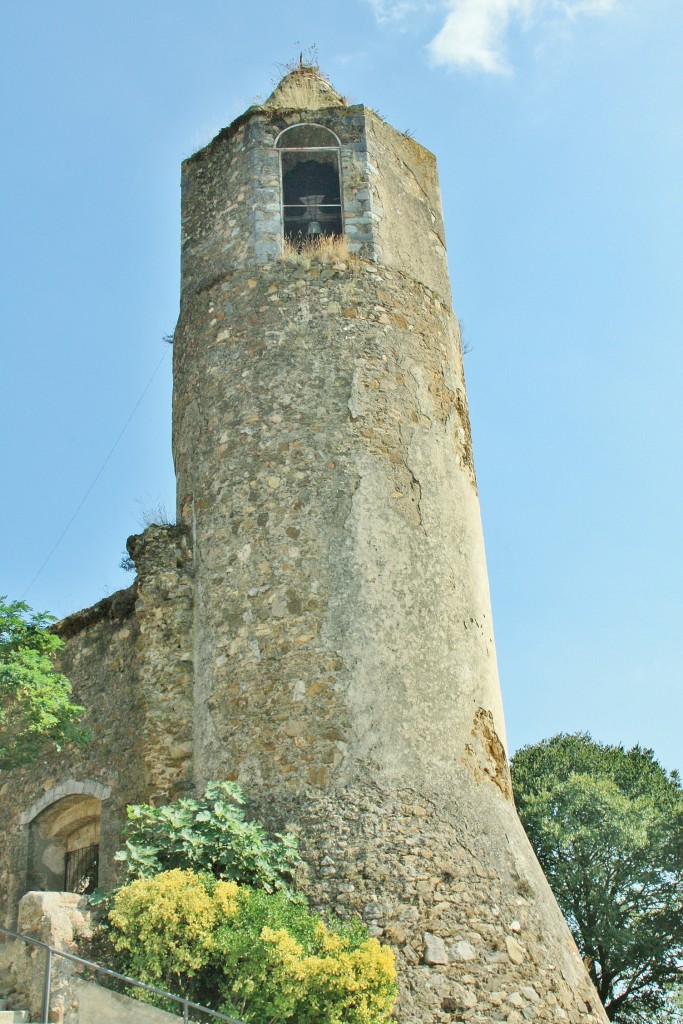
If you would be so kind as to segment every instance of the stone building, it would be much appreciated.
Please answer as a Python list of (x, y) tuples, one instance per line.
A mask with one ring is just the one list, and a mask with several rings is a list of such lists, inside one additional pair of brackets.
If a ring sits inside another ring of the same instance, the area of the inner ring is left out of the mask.
[(138, 573), (133, 587), (59, 623), (67, 645), (62, 664), (88, 714), (95, 742), (60, 759), (15, 772), (2, 790), (2, 869), (8, 920), (26, 888), (57, 888), (69, 867), (82, 881), (98, 857), (100, 883), (110, 884), (126, 803), (143, 800), (162, 802), (219, 777), (238, 780), (267, 824), (299, 832), (306, 867), (303, 881), (314, 905), (361, 917), (396, 953), (400, 976), (399, 1021), (605, 1021), (605, 1016), (513, 808), (458, 328), (452, 309), (435, 157), (362, 105), (349, 105), (315, 69), (302, 66), (287, 75), (264, 105), (253, 106), (182, 166), (182, 305), (174, 343), (174, 455), (177, 478), (177, 526), (151, 528), (128, 542)]

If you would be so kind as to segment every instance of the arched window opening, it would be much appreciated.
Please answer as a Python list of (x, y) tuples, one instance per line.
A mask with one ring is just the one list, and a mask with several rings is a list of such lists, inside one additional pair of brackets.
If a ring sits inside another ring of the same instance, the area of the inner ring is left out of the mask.
[(30, 824), (29, 865), (29, 888), (50, 891), (65, 891), (86, 894), (93, 891), (98, 885), (101, 802), (95, 797), (83, 795), (71, 795), (58, 800), (35, 817)]
[(330, 130), (316, 124), (302, 124), (285, 129), (275, 142), (280, 152), (282, 191), (283, 226), (285, 239), (295, 244), (320, 237), (341, 235), (343, 231), (339, 138)]

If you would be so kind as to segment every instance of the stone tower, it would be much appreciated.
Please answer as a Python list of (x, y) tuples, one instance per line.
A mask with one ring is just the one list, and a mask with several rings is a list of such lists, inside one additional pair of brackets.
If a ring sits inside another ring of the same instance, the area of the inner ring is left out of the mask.
[(452, 312), (437, 170), (433, 156), (364, 106), (349, 106), (314, 69), (302, 66), (286, 76), (263, 106), (252, 107), (183, 165), (182, 310), (175, 337), (174, 454), (178, 484), (178, 522), (188, 528), (194, 561), (194, 775), (197, 786), (211, 778), (238, 779), (270, 825), (297, 829), (309, 870), (304, 882), (315, 904), (361, 915), (374, 933), (395, 946), (400, 973), (399, 1021), (604, 1021), (603, 1012), (513, 809), (457, 321)]

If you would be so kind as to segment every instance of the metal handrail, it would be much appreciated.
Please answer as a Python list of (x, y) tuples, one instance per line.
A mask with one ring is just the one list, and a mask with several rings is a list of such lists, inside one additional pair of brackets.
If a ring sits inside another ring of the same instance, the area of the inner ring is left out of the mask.
[(51, 977), (52, 959), (53, 955), (59, 956), (111, 977), (182, 1004), (184, 1024), (189, 1024), (189, 1009), (197, 1010), (210, 1015), (216, 1019), (234, 1024), (244, 1024), (244, 1022), (228, 1016), (185, 998), (132, 978), (68, 952), (60, 950), (32, 937), (0, 927), (0, 934), (23, 941), (46, 950), (46, 960), (42, 999), (42, 1019), (48, 1022), (50, 1009)]

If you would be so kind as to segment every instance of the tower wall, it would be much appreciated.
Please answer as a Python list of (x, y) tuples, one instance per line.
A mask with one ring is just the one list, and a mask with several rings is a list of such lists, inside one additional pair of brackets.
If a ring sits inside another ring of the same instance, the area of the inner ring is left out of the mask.
[[(509, 789), (484, 553), (472, 457), (458, 327), (452, 312), (435, 157), (365, 108), (335, 105), (303, 113), (277, 104), (251, 110), (183, 166), (183, 298), (175, 345), (174, 440), (179, 518), (192, 529), (197, 587), (196, 764), (199, 777), (228, 770), (246, 782), (285, 779), (288, 788), (346, 777), (370, 762), (393, 778), (451, 775), (467, 763)], [(286, 126), (307, 121), (330, 128), (340, 140), (342, 204), (351, 259), (283, 255), (277, 137)], [(243, 725), (259, 716), (258, 736)]]
[[(323, 100), (306, 111), (291, 107), (297, 89), (281, 88), (263, 108), (254, 108), (183, 166), (183, 297), (174, 348), (174, 454), (178, 484), (178, 516), (190, 531), (194, 560), (194, 769), (197, 786), (214, 777), (238, 779), (269, 825), (299, 832), (306, 869), (302, 881), (316, 906), (360, 915), (397, 953), (401, 993), (396, 1015), (405, 1024), (432, 1021), (604, 1021), (604, 1015), (512, 805), (486, 571), (457, 324), (451, 309), (438, 184), (433, 156), (365, 110)], [(283, 255), (276, 137), (285, 126), (310, 121), (334, 130), (341, 140), (342, 196), (350, 258), (338, 250)]]
[(204, 291), (182, 316), (176, 341), (176, 457), (180, 511), (193, 533), (196, 582), (196, 690), (195, 763), (201, 776), (228, 773), (246, 783), (298, 789), (307, 784), (340, 784), (369, 767), (395, 780), (445, 778), (465, 769), (486, 772), (507, 791), (508, 783), (486, 573), (456, 324), (452, 313), (431, 290), (397, 272), (369, 263), (303, 266), (295, 260), (249, 267)]

